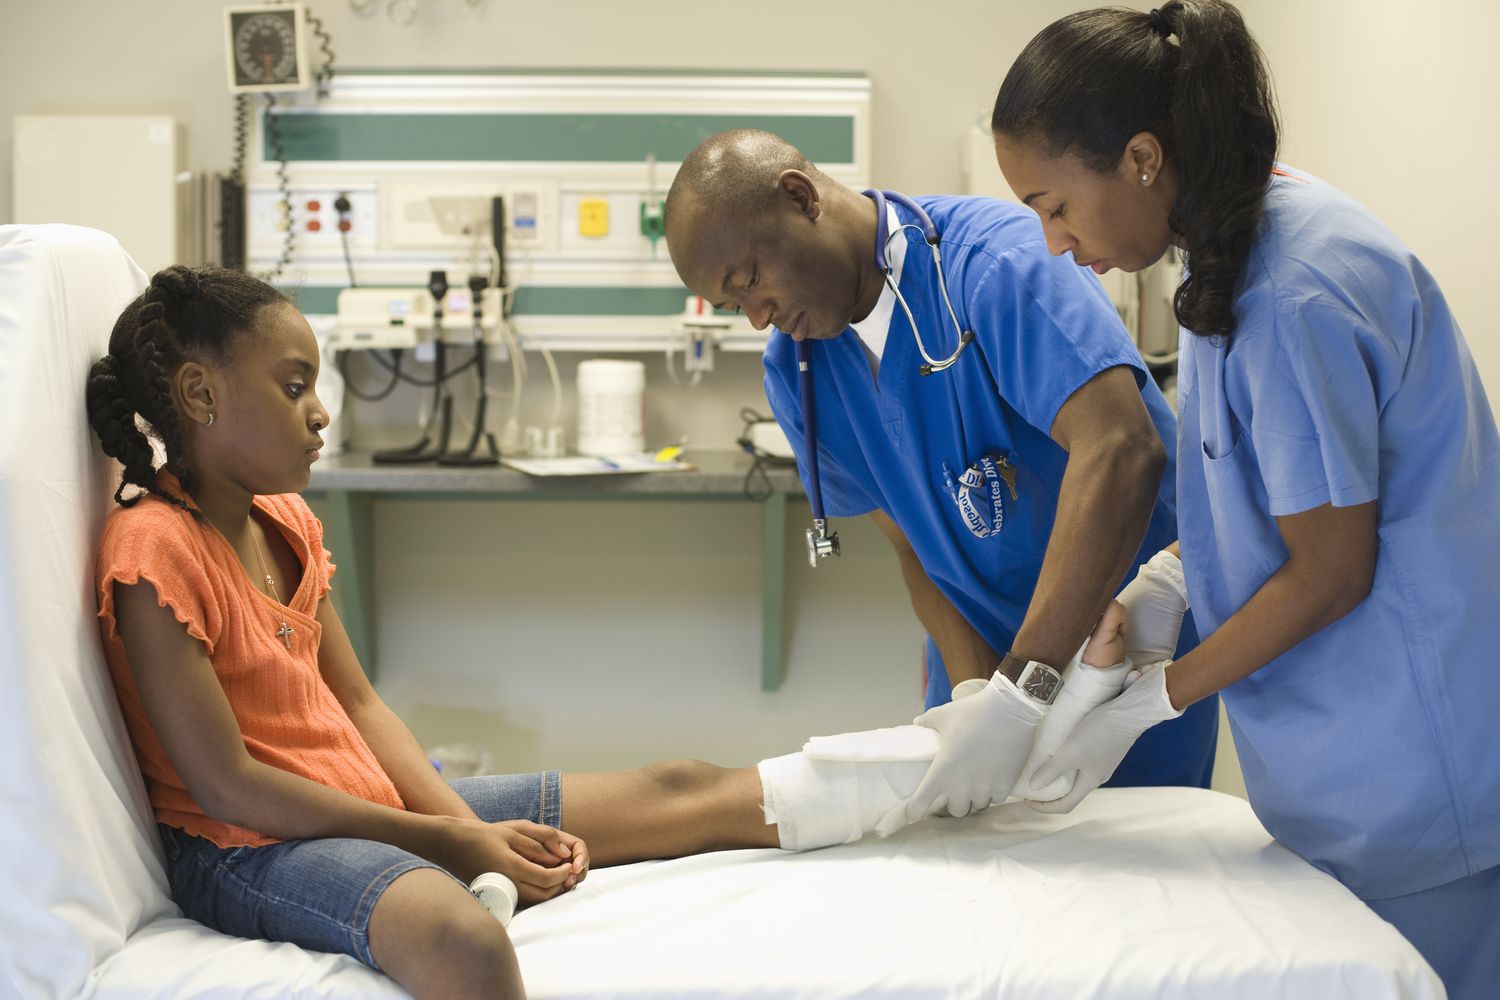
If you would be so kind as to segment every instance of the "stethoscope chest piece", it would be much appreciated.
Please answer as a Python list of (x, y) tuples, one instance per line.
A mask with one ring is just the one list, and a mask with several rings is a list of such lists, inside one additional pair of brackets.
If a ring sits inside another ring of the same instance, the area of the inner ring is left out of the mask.
[(816, 519), (813, 527), (806, 529), (806, 540), (809, 565), (816, 569), (820, 560), (829, 556), (841, 556), (841, 550), (837, 532), (828, 532), (826, 520)]

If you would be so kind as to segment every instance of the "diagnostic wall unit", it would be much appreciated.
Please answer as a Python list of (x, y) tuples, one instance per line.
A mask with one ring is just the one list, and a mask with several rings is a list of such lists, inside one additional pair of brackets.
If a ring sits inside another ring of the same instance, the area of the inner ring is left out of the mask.
[[(870, 90), (864, 74), (691, 73), (656, 71), (411, 73), (351, 71), (334, 76), (326, 96), (305, 95), (253, 116), (247, 179), (248, 262), (253, 272), (269, 270), (284, 250), (287, 226), (295, 242), (280, 280), (308, 314), (333, 313), (338, 291), (350, 283), (333, 201), (342, 193), (350, 202), (346, 233), (355, 280), (362, 285), (423, 287), (431, 270), (442, 268), (460, 285), (470, 271), (486, 269), (491, 198), (505, 198), (508, 283), (515, 288), (514, 323), (531, 341), (569, 350), (633, 350), (660, 347), (673, 328), (686, 296), (663, 243), (654, 246), (641, 215), (664, 200), (681, 159), (702, 139), (725, 128), (759, 127), (784, 135), (837, 180), (863, 187), (869, 174)], [(723, 346), (758, 351), (765, 338), (739, 319)]]

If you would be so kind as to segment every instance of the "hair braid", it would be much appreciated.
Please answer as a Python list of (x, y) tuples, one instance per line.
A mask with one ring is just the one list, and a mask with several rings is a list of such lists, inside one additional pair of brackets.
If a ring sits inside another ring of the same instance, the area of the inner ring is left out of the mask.
[(113, 355), (107, 355), (92, 366), (86, 388), (86, 403), (90, 425), (98, 436), (104, 453), (122, 463), (124, 470), (114, 496), (115, 501), (123, 506), (130, 506), (139, 499), (141, 492), (126, 498), (122, 493), (127, 485), (134, 484), (145, 490), (154, 478), (153, 451), (150, 442), (137, 425), (135, 410), (128, 401), (119, 363)]
[[(176, 354), (171, 328), (166, 321), (166, 311), (162, 287), (154, 281), (146, 296), (146, 304), (140, 311), (133, 342), (142, 382), (142, 415), (162, 439), (166, 452), (166, 466), (178, 479), (184, 492), (191, 492), (189, 475), (183, 456), (183, 436), (167, 375), (181, 360)], [(186, 500), (161, 490), (154, 473), (144, 485), (148, 490), (187, 509)]]

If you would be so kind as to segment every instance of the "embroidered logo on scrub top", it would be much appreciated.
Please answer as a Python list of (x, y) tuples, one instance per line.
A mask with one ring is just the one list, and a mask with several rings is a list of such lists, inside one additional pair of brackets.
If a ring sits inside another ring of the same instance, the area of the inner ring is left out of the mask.
[(1007, 491), (1012, 502), (1017, 499), (1015, 467), (1003, 456), (986, 456), (969, 467), (956, 480), (947, 465), (943, 465), (944, 482), (968, 529), (977, 538), (986, 538), (998, 535), (1003, 528), (1005, 495)]

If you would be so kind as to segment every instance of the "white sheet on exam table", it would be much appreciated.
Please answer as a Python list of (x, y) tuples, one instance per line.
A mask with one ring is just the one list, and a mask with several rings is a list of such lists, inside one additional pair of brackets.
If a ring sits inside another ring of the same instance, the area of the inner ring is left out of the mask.
[[(1272, 842), (1241, 799), (1192, 789), (1105, 789), (1065, 817), (1042, 816), (1019, 804), (993, 808), (979, 817), (926, 823), (889, 838), (792, 856), (776, 851), (740, 851), (594, 871), (580, 890), (516, 915), (511, 926), (531, 1000), (671, 998), (1005, 997), (1010, 1000), (1091, 996), (1281, 1000), (1439, 1000), (1443, 988), (1413, 948), (1339, 884)], [(162, 955), (179, 953), (182, 986), (222, 978), (258, 996), (400, 996), (391, 985), (348, 963), (255, 942), (209, 939), (197, 928), (183, 929), (192, 947), (176, 949), (166, 936), (106, 963), (92, 1000), (139, 996), (148, 987), (172, 994), (180, 983), (164, 971)], [(269, 975), (273, 967), (302, 985), (295, 994)]]

